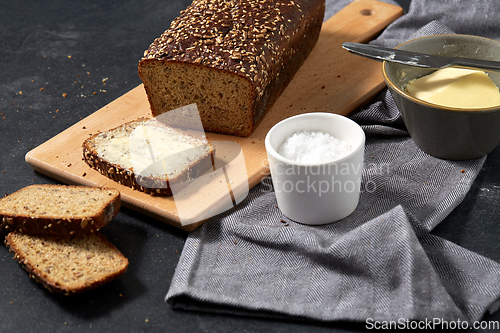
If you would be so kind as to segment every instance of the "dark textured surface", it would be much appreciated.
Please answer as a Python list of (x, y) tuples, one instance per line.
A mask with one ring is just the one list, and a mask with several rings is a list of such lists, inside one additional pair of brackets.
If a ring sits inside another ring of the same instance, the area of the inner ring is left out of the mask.
[[(0, 165), (0, 193), (11, 193), (20, 188), (36, 183), (57, 183), (53, 180), (35, 172), (23, 159), (27, 152), (127, 92), (141, 83), (137, 73), (137, 64), (145, 49), (191, 1), (187, 0), (171, 1), (166, 5), (157, 1), (62, 1), (40, 2), (34, 1), (12, 2), (1, 0), (0, 5), (0, 139), (2, 143)], [(121, 278), (103, 287), (85, 294), (69, 297), (51, 294), (31, 279), (15, 260), (5, 247), (0, 247), (0, 332), (6, 332), (236, 332), (327, 332), (362, 331), (365, 325), (339, 322), (331, 324), (306, 323), (173, 311), (164, 301), (187, 234), (179, 230), (123, 208), (119, 214), (102, 232), (130, 261), (129, 269)], [(499, 222), (500, 175), (497, 171), (500, 163), (500, 149), (496, 148), (489, 156), (465, 201), (444, 221), (436, 228), (434, 233), (460, 245), (494, 260), (500, 261)], [(499, 312), (485, 320), (500, 320)]]

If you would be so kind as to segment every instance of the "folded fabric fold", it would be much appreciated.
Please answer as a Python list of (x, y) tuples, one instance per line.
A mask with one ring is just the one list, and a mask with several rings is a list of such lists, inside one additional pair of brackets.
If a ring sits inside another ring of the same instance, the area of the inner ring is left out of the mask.
[[(232, 210), (209, 220), (189, 235), (166, 298), (173, 308), (242, 315), (327, 321), (408, 320), (426, 320), (434, 318), (450, 321), (475, 321), (500, 308), (500, 264), (430, 233), (464, 198), (482, 167), (485, 158), (461, 162), (436, 159), (419, 150), (408, 135), (391, 95), (385, 89), (373, 103), (351, 117), (364, 127), (367, 136), (360, 203), (350, 216), (336, 223), (320, 226), (307, 226), (295, 223), (284, 216), (278, 208), (269, 176), (251, 191), (246, 199)], [(427, 0), (413, 0), (409, 13), (386, 29), (374, 43), (395, 46), (407, 38), (436, 33), (449, 33), (450, 16), (443, 16), (444, 23), (436, 19), (438, 12), (448, 12), (462, 1), (451, 0), (444, 3)], [(488, 8), (481, 7), (462, 21), (474, 33), (471, 23), (486, 13), (500, 12), (500, 3), (490, 3)], [(337, 3), (327, 0), (327, 11), (332, 14)], [(454, 22), (453, 29), (460, 27), (460, 22)], [(345, 5), (347, 1), (339, 1), (337, 5)]]
[(343, 234), (328, 226), (312, 227), (294, 223), (286, 219), (276, 206), (274, 193), (253, 192), (241, 208), (229, 213), (220, 220), (209, 221), (190, 234), (166, 299), (174, 308), (223, 313), (234, 313), (264, 317), (289, 316), (325, 321), (342, 320), (356, 321), (375, 320), (423, 320), (427, 318), (469, 321), (479, 320), (500, 295), (500, 265), (435, 236), (425, 234), (419, 238), (403, 206), (398, 205), (385, 213)]
[(420, 242), (435, 270), (439, 275), (446, 289), (464, 315), (469, 321), (478, 320), (485, 314), (497, 311), (500, 300), (500, 265), (497, 263), (456, 245), (442, 238), (429, 234), (419, 237)]

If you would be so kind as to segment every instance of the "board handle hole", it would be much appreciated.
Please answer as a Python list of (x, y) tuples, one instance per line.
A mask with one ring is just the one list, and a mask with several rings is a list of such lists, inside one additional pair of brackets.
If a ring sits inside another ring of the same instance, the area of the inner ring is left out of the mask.
[(370, 16), (374, 14), (375, 13), (374, 10), (370, 9), (364, 9), (360, 11), (360, 14), (364, 16)]

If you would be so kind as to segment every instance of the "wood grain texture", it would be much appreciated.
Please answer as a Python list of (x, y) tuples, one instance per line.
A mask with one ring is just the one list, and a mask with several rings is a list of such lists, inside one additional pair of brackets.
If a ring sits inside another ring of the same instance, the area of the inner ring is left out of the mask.
[[(403, 14), (403, 10), (399, 7), (372, 0), (359, 0), (351, 3), (324, 23), (317, 45), (270, 111), (266, 114), (250, 137), (242, 138), (218, 134), (207, 133), (207, 138), (219, 146), (216, 157), (224, 167), (213, 173), (205, 185), (197, 185), (190, 196), (176, 197), (179, 211), (173, 197), (153, 197), (116, 183), (87, 166), (82, 159), (82, 144), (91, 134), (104, 131), (140, 117), (151, 117), (149, 106), (142, 84), (26, 154), (26, 160), (36, 171), (68, 184), (79, 184), (89, 186), (105, 186), (119, 189), (123, 205), (151, 217), (187, 231), (192, 231), (204, 222), (207, 216), (223, 210), (244, 198), (248, 189), (254, 187), (269, 174), (264, 143), (265, 135), (274, 124), (288, 117), (309, 112), (330, 112), (346, 115), (375, 97), (385, 85), (382, 75), (380, 63), (348, 53), (340, 46), (345, 42), (369, 42), (388, 25)], [(231, 182), (226, 182), (228, 176)]]

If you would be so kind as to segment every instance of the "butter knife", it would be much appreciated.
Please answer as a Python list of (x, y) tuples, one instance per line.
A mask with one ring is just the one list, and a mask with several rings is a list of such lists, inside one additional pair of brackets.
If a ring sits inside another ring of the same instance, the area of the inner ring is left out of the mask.
[(428, 68), (437, 69), (449, 67), (456, 67), (470, 69), (479, 69), (489, 71), (500, 71), (500, 62), (458, 57), (447, 57), (400, 50), (373, 45), (347, 42), (341, 46), (345, 49), (353, 53), (381, 61), (386, 61), (395, 62), (411, 66), (423, 67)]

